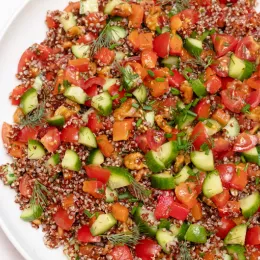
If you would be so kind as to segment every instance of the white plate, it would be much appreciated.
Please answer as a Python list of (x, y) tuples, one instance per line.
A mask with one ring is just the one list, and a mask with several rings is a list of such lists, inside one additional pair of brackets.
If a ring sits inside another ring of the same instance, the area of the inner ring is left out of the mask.
[[(0, 85), (1, 91), (0, 100), (1, 108), (0, 113), (1, 117), (0, 122), (0, 128), (4, 121), (12, 123), (12, 115), (15, 108), (11, 106), (8, 97), (12, 89), (19, 83), (14, 76), (17, 71), (17, 66), (20, 56), (26, 48), (36, 42), (40, 43), (45, 38), (46, 28), (44, 21), (48, 10), (63, 9), (70, 0), (32, 0), (27, 2), (12, 20), (1, 39), (0, 44)], [(44, 260), (49, 259), (62, 260), (66, 259), (61, 250), (50, 250), (46, 248), (43, 242), (43, 235), (41, 231), (38, 231), (30, 227), (30, 224), (20, 220), (20, 211), (18, 205), (14, 203), (15, 192), (8, 188), (4, 188), (2, 182), (0, 182), (0, 224), (3, 229), (11, 241), (24, 257), (26, 260)], [(10, 160), (2, 146), (2, 140), (0, 137), (0, 164), (3, 164)], [(260, 10), (260, 4), (257, 9)]]

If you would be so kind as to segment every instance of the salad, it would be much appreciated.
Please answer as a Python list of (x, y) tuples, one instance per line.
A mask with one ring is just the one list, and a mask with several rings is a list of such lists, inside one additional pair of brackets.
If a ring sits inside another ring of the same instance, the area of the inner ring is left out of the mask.
[(44, 242), (50, 249), (63, 246), (65, 255), (74, 260), (86, 259), (131, 260), (173, 259), (188, 260), (193, 259), (260, 260), (260, 38), (260, 16), (254, 9), (255, 2), (246, 0), (132, 0), (83, 0), (69, 3), (64, 10), (48, 11), (46, 18), (48, 32), (43, 43), (31, 45), (21, 56), (16, 77), (20, 80), (20, 85), (14, 88), (10, 96), (11, 104), (18, 107), (13, 116), (14, 124), (4, 123), (2, 127), (2, 139), (7, 152), (13, 159), (13, 163), (0, 166), (0, 179), (17, 192), (15, 202), (19, 204), (21, 211), (21, 219), (28, 222), (35, 228), (41, 227), (45, 233)]

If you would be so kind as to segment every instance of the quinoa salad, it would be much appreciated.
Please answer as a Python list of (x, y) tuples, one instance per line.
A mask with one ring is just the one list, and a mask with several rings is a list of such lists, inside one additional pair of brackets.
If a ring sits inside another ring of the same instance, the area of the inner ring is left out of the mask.
[(70, 2), (64, 10), (49, 11), (46, 16), (47, 35), (43, 43), (36, 43), (25, 50), (20, 59), (16, 76), (20, 83), (10, 94), (10, 102), (17, 108), (13, 116), (14, 124), (3, 123), (2, 138), (6, 151), (13, 159), (12, 163), (0, 166), (0, 177), (3, 183), (16, 191), (15, 201), (21, 209), (21, 219), (44, 231), (44, 243), (51, 249), (63, 247), (65, 256), (72, 260), (102, 259), (115, 260), (150, 260), (154, 259), (201, 260), (260, 260), (260, 28), (260, 15), (255, 10), (255, 1), (241, 0), (82, 0), (78, 2)]

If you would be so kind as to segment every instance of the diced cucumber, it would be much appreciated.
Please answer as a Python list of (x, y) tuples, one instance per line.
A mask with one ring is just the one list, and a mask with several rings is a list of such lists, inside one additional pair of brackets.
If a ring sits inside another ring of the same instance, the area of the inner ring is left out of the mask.
[(191, 160), (194, 165), (199, 169), (203, 171), (213, 171), (214, 169), (214, 161), (213, 154), (211, 150), (210, 150), (206, 152), (202, 151), (204, 152), (195, 151), (191, 152)]
[(112, 190), (111, 188), (107, 187), (106, 188), (105, 193), (106, 201), (107, 203), (111, 203), (117, 200), (118, 196), (118, 194), (116, 190)]
[(223, 260), (232, 260), (232, 257), (230, 255), (226, 254), (223, 255)]
[(213, 172), (207, 174), (207, 175), (203, 183), (203, 194), (208, 198), (210, 198), (214, 196), (223, 192), (223, 188), (221, 180), (219, 175), (217, 171), (213, 171)]
[(166, 32), (171, 32), (171, 30), (169, 26), (164, 26), (162, 29), (162, 34)]
[(100, 94), (93, 97), (92, 99), (91, 106), (97, 110), (101, 115), (106, 116), (110, 115), (112, 111), (112, 100), (110, 94), (108, 92), (104, 92)]
[(155, 118), (155, 112), (153, 111), (149, 111), (151, 112), (147, 112), (145, 115), (145, 119), (147, 123), (148, 121), (148, 123), (151, 128), (154, 124)]
[(176, 239), (177, 241), (176, 236), (173, 235), (172, 232), (166, 230), (160, 229), (159, 229), (156, 234), (156, 239), (161, 247), (162, 247), (163, 251), (167, 254), (171, 253), (170, 252), (170, 248), (169, 247), (171, 242), (175, 241)]
[(255, 163), (256, 164), (260, 166), (260, 147), (255, 147), (251, 149), (242, 153), (247, 162)]
[(118, 82), (117, 78), (106, 78), (105, 80), (105, 84), (103, 86), (103, 90), (106, 91), (112, 86), (116, 84)]
[(94, 13), (99, 11), (99, 7), (98, 2), (97, 0), (81, 0), (80, 3), (80, 13), (81, 15), (89, 13)]
[(206, 131), (209, 136), (211, 136), (215, 134), (221, 130), (221, 126), (217, 121), (212, 119), (207, 119), (209, 120), (206, 120), (202, 123), (205, 125)]
[(32, 88), (30, 88), (22, 95), (21, 99), (20, 106), (24, 114), (26, 115), (31, 112), (38, 107), (39, 103), (38, 102), (37, 92), (36, 89)]
[(33, 86), (34, 90), (35, 88), (37, 92), (40, 92), (42, 88), (43, 83), (42, 78), (41, 74), (40, 76), (39, 74), (35, 79)]
[(160, 160), (157, 152), (153, 151), (149, 151), (145, 156), (146, 162), (147, 165), (150, 170), (155, 173), (159, 172), (165, 169), (165, 167), (164, 163)]
[(85, 104), (86, 101), (88, 97), (87, 95), (82, 88), (75, 86), (71, 86), (66, 89), (64, 93), (64, 96), (73, 101), (79, 104)]
[(90, 53), (90, 45), (86, 45), (82, 44), (80, 45), (73, 45), (71, 48), (72, 52), (76, 58), (88, 58)]
[(182, 114), (178, 116), (177, 119), (177, 124), (179, 129), (181, 130), (192, 124), (192, 123), (196, 118), (197, 117), (189, 114), (186, 115)]
[[(229, 245), (226, 247), (229, 254), (234, 256), (237, 260), (246, 260), (245, 254), (246, 250), (244, 246), (238, 245)], [(231, 260), (233, 259), (230, 255), (229, 258), (224, 258), (224, 260)]]
[(200, 79), (195, 79), (197, 80), (193, 80), (191, 83), (192, 88), (194, 92), (198, 97), (202, 97), (207, 95), (207, 91), (205, 86), (201, 81)]
[(60, 115), (56, 115), (58, 116), (54, 116), (48, 119), (47, 120), (48, 124), (52, 126), (59, 126), (57, 127), (62, 126), (65, 124), (65, 120), (64, 116)]
[(151, 186), (156, 189), (165, 190), (169, 190), (174, 189), (175, 185), (174, 178), (171, 174), (167, 173), (163, 173), (159, 174), (155, 174), (151, 175)]
[(161, 61), (163, 65), (171, 69), (174, 67), (178, 68), (179, 66), (179, 61), (180, 63), (179, 57), (175, 56), (170, 56), (166, 58), (165, 58)]
[(47, 168), (49, 166), (55, 166), (60, 163), (60, 156), (57, 152), (57, 154), (52, 155), (49, 160), (48, 160), (46, 164), (47, 164)]
[(90, 230), (92, 235), (95, 236), (101, 235), (103, 234), (112, 228), (117, 222), (113, 215), (109, 213), (110, 214), (102, 214), (98, 216), (96, 220), (91, 227), (91, 229)]
[(186, 165), (187, 166), (184, 166), (180, 172), (174, 176), (174, 180), (176, 185), (180, 185), (179, 184), (186, 181), (190, 176), (188, 172), (192, 170), (191, 169), (190, 167)]
[(120, 0), (111, 0), (105, 5), (104, 12), (104, 13), (110, 15), (115, 7), (118, 5), (122, 4), (123, 2)]
[(180, 227), (176, 227), (178, 226), (174, 224), (171, 224), (169, 229), (175, 237), (176, 236), (178, 235), (180, 231)]
[(8, 185), (11, 185), (17, 178), (18, 177), (14, 174), (14, 170), (12, 166), (8, 164), (8, 166), (7, 164), (4, 168), (4, 172), (6, 173), (5, 177)]
[(203, 50), (203, 44), (201, 40), (191, 38), (187, 38), (185, 42), (184, 47), (190, 54), (196, 57), (199, 57), (201, 54)]
[(134, 95), (138, 102), (142, 104), (143, 103), (146, 101), (148, 93), (146, 87), (143, 85), (139, 86), (132, 94)]
[(240, 200), (239, 201), (243, 216), (246, 218), (248, 218), (254, 215), (257, 211), (260, 206), (260, 195), (258, 191), (256, 191), (250, 195)]
[[(122, 83), (125, 90), (130, 91), (138, 85), (139, 85), (138, 80), (139, 82), (140, 76), (137, 74), (136, 74), (130, 65), (126, 65), (126, 67), (124, 69), (125, 73), (124, 71), (123, 76)], [(133, 76), (128, 76), (131, 75)]]
[(43, 212), (43, 210), (41, 206), (39, 205), (34, 205), (29, 208), (25, 209), (24, 209), (20, 217), (23, 220), (29, 222), (33, 221), (40, 218)]
[(252, 74), (254, 70), (254, 66), (253, 63), (249, 62), (250, 61), (243, 60), (239, 58), (234, 54), (232, 54), (230, 58), (229, 71), (229, 76), (232, 78), (237, 79), (242, 81), (245, 79), (249, 78)]
[(124, 39), (127, 35), (127, 34), (126, 30), (122, 27), (118, 26), (113, 26), (109, 27), (111, 28), (112, 39), (114, 42), (118, 42), (120, 39)]
[(122, 61), (125, 57), (126, 56), (124, 52), (120, 51), (116, 51), (115, 54), (115, 61)]
[(178, 154), (178, 151), (177, 144), (175, 141), (172, 141), (168, 142), (159, 147), (158, 152), (157, 152), (159, 160), (162, 161), (166, 168), (170, 167), (170, 166), (172, 163), (176, 158)]
[(45, 154), (45, 151), (43, 146), (39, 141), (33, 140), (29, 140), (28, 143), (28, 159), (34, 160), (38, 160), (42, 158)]
[(84, 113), (82, 116), (82, 120), (86, 123), (88, 123), (89, 117), (90, 114), (95, 112), (96, 111), (92, 108), (90, 108), (85, 112)]
[(225, 238), (224, 241), (225, 244), (235, 244), (242, 245), (242, 247), (245, 243), (246, 234), (247, 230), (247, 225), (245, 224), (240, 224), (231, 229)]
[(189, 223), (185, 222), (181, 225), (178, 235), (177, 233), (177, 237), (180, 242), (181, 241), (185, 240), (185, 235), (190, 225)]
[(80, 159), (78, 155), (75, 151), (71, 150), (66, 150), (65, 155), (62, 161), (62, 167), (65, 168), (69, 170), (76, 171), (80, 171), (82, 164)]
[(77, 25), (76, 20), (73, 14), (74, 13), (68, 12), (70, 13), (64, 12), (60, 17), (60, 23), (61, 23), (63, 27), (66, 32), (71, 28)]
[(139, 226), (140, 230), (140, 232), (152, 237), (154, 237), (156, 234), (157, 230), (157, 226), (155, 217), (153, 212), (149, 210), (147, 210), (144, 206), (140, 207), (140, 205), (136, 210), (134, 214), (134, 219), (135, 223)]
[(118, 167), (111, 166), (106, 168), (110, 169), (109, 170), (111, 175), (110, 176), (108, 182), (109, 187), (114, 190), (115, 189), (127, 186), (131, 184), (131, 179), (130, 181), (129, 173), (126, 169)]
[(207, 241), (207, 231), (204, 227), (197, 224), (191, 224), (188, 229), (185, 235), (185, 240), (195, 243), (206, 243)]
[(97, 145), (96, 138), (92, 131), (87, 127), (81, 127), (79, 131), (79, 139), (78, 141), (79, 143), (91, 148), (97, 148)]
[(87, 159), (86, 163), (88, 164), (101, 165), (103, 162), (104, 164), (104, 156), (100, 150), (99, 149), (95, 149), (91, 151)]
[(240, 131), (240, 126), (236, 118), (235, 119), (234, 117), (230, 119), (228, 123), (223, 129), (226, 130), (226, 135), (229, 137), (237, 137), (235, 136), (239, 135)]

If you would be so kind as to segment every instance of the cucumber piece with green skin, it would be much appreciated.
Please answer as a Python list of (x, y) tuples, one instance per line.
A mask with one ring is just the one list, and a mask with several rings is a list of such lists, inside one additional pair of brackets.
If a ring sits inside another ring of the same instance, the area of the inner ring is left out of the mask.
[(239, 135), (240, 131), (240, 126), (236, 118), (234, 118), (234, 117), (230, 119), (228, 123), (223, 129), (226, 130), (226, 135), (229, 137), (235, 137)]
[(205, 126), (206, 131), (209, 136), (211, 136), (215, 134), (221, 130), (221, 126), (217, 121), (212, 119), (207, 119), (209, 120), (205, 120), (203, 123)]
[(100, 94), (93, 97), (92, 99), (91, 106), (97, 110), (101, 115), (106, 116), (110, 115), (112, 112), (112, 100), (110, 95), (108, 92), (104, 92)]
[(52, 126), (55, 126), (60, 127), (64, 125), (65, 124), (65, 120), (64, 116), (60, 115), (56, 115), (58, 116), (54, 116), (48, 119), (47, 120), (48, 124)]
[(255, 163), (256, 164), (260, 166), (260, 147), (255, 147), (247, 151), (243, 152), (242, 153), (247, 162)]
[[(122, 82), (122, 84), (125, 89), (125, 90), (130, 91), (134, 88), (139, 84), (138, 82), (140, 78), (140, 76), (134, 72), (134, 71), (130, 65), (127, 65), (124, 69), (123, 77)], [(132, 76), (129, 76), (130, 75)]]
[(107, 199), (105, 199), (107, 203), (111, 203), (117, 200), (118, 196), (118, 194), (116, 190), (112, 190), (111, 188), (107, 187), (106, 186), (105, 194), (105, 198)]
[(207, 95), (207, 91), (205, 86), (201, 81), (200, 79), (195, 79), (197, 80), (193, 80), (191, 83), (191, 86), (194, 92), (198, 97), (202, 97)]
[(103, 162), (104, 164), (104, 156), (100, 150), (99, 149), (95, 149), (91, 151), (87, 159), (86, 163), (88, 164), (101, 165)]
[(40, 218), (43, 212), (43, 210), (41, 206), (39, 205), (32, 205), (31, 207), (23, 210), (21, 215), (20, 218), (25, 221), (30, 222)]
[(151, 175), (151, 186), (156, 189), (165, 190), (169, 190), (174, 189), (175, 185), (174, 178), (171, 174), (166, 173), (163, 173), (159, 174), (155, 174)]
[(176, 158), (178, 154), (177, 142), (173, 141), (169, 141), (171, 142), (168, 142), (159, 147), (159, 148), (157, 152), (158, 157), (160, 161), (162, 161), (166, 168), (168, 168)]
[(191, 125), (192, 123), (196, 118), (197, 117), (189, 114), (185, 115), (182, 114), (177, 117), (177, 121), (178, 129), (182, 130), (183, 129)]
[(173, 68), (171, 67), (175, 67), (177, 68), (179, 67), (179, 63), (180, 63), (179, 57), (175, 56), (169, 56), (169, 57), (162, 59), (161, 63), (165, 66), (171, 69)]
[(243, 79), (248, 79), (252, 74), (254, 70), (254, 66), (253, 63), (249, 62), (250, 61), (243, 60), (239, 58), (234, 54), (232, 54), (230, 58), (229, 71), (229, 76), (232, 78), (237, 79), (241, 81), (245, 80)]
[(176, 226), (178, 225), (173, 224), (169, 226), (171, 227), (169, 229), (174, 236), (176, 236), (180, 233), (180, 229), (182, 228), (178, 227)]
[[(238, 260), (246, 260), (245, 254), (246, 250), (244, 246), (238, 245), (228, 245), (226, 248), (229, 254), (234, 256)], [(229, 259), (233, 259), (230, 255), (229, 258), (225, 258), (227, 259), (229, 260)]]
[(139, 86), (132, 94), (134, 95), (138, 102), (142, 104), (143, 103), (146, 101), (148, 93), (146, 87), (143, 85)]
[(115, 7), (118, 5), (122, 4), (124, 2), (121, 0), (111, 0), (105, 5), (104, 12), (104, 13), (110, 15)]
[(224, 254), (223, 259), (224, 260), (232, 260), (232, 257), (230, 255), (226, 254)]
[(245, 242), (246, 235), (247, 229), (247, 225), (245, 224), (240, 224), (231, 229), (225, 238), (224, 241), (225, 244), (236, 244), (244, 246)]
[[(144, 233), (149, 236), (152, 237), (156, 236), (157, 228), (156, 220), (153, 212), (149, 210), (147, 210), (144, 206), (142, 207), (139, 206), (136, 210), (134, 214), (134, 220), (137, 225), (141, 228), (140, 232), (143, 233)], [(154, 225), (150, 224), (153, 223), (154, 223)]]
[(11, 185), (17, 178), (17, 177), (14, 173), (13, 167), (10, 165), (6, 165), (4, 168), (4, 172), (6, 173), (5, 177), (8, 185)]
[(155, 112), (153, 111), (149, 111), (151, 112), (147, 112), (145, 115), (145, 120), (148, 122), (150, 127), (152, 127), (154, 125), (155, 117)]
[(99, 7), (98, 2), (97, 0), (81, 0), (80, 3), (80, 13), (81, 15), (89, 13), (94, 13), (99, 11)]
[(185, 235), (185, 240), (195, 243), (206, 243), (207, 241), (207, 231), (204, 227), (197, 224), (191, 224), (188, 229)]
[(199, 57), (201, 54), (203, 50), (203, 44), (201, 40), (191, 38), (187, 38), (184, 44), (184, 48), (192, 55), (196, 57)]
[(55, 166), (59, 164), (60, 162), (60, 156), (58, 153), (51, 156), (51, 157), (47, 162), (47, 166)]
[(165, 169), (165, 167), (164, 163), (160, 160), (157, 152), (153, 151), (150, 151), (145, 155), (146, 163), (148, 167), (152, 172), (156, 173), (160, 172)]
[(162, 248), (165, 253), (168, 254), (170, 253), (170, 243), (176, 240), (176, 236), (173, 235), (172, 232), (171, 232), (167, 230), (159, 229), (156, 234), (156, 239), (158, 243)]
[(189, 223), (185, 222), (181, 225), (178, 235), (177, 233), (177, 237), (179, 241), (184, 241), (185, 239), (185, 235), (190, 225)]
[(260, 195), (258, 191), (256, 191), (250, 195), (240, 200), (239, 200), (241, 211), (242, 209), (242, 213), (245, 218), (248, 218), (252, 216), (257, 212), (259, 207), (260, 207)]
[(33, 86), (34, 90), (35, 88), (37, 92), (40, 92), (42, 88), (43, 83), (42, 78), (41, 74), (40, 76), (39, 74), (35, 79)]
[(77, 25), (76, 19), (75, 18), (73, 14), (74, 13), (68, 12), (70, 13), (64, 12), (60, 17), (60, 23), (62, 24), (63, 28), (66, 32), (71, 28)]
[(171, 30), (169, 26), (164, 26), (162, 29), (162, 34), (166, 32), (171, 32)]
[(197, 168), (200, 170), (205, 171), (213, 171), (214, 169), (214, 161), (213, 154), (211, 150), (209, 150), (206, 155), (206, 152), (195, 151), (191, 152), (191, 160), (192, 162), (195, 166)]
[(111, 34), (113, 42), (117, 42), (121, 39), (123, 39), (127, 36), (127, 32), (126, 31), (123, 27), (117, 26), (111, 26), (110, 29), (111, 30)]
[(31, 112), (38, 107), (39, 104), (38, 99), (37, 93), (36, 89), (32, 88), (30, 88), (22, 95), (20, 103), (20, 106), (22, 110), (24, 115), (26, 115)]
[(203, 183), (203, 194), (208, 198), (210, 198), (214, 196), (223, 192), (223, 188), (222, 184), (221, 179), (217, 171), (213, 171), (213, 172), (208, 173)]
[(180, 172), (174, 176), (174, 180), (176, 185), (180, 185), (179, 184), (186, 181), (190, 176), (188, 172), (192, 170), (191, 169), (190, 167), (186, 165), (187, 166), (184, 166)]
[(114, 226), (115, 226), (117, 222), (113, 215), (109, 213), (110, 214), (102, 214), (98, 216), (96, 220), (93, 224), (90, 229), (92, 235), (95, 236), (101, 235), (108, 231), (109, 230)]
[(87, 95), (82, 88), (75, 86), (71, 86), (66, 89), (64, 93), (64, 96), (73, 101), (79, 104), (85, 104), (86, 101), (88, 97)]
[(122, 61), (126, 56), (124, 52), (120, 51), (116, 51), (115, 54), (115, 61)]
[(112, 86), (118, 83), (118, 82), (117, 78), (106, 78), (105, 80), (105, 84), (103, 86), (103, 90), (106, 91)]
[(90, 54), (90, 45), (86, 45), (83, 44), (79, 45), (73, 45), (71, 48), (72, 53), (73, 53), (76, 58), (88, 58)]
[(126, 169), (118, 167), (111, 166), (106, 168), (110, 171), (110, 176), (108, 182), (109, 187), (114, 190), (120, 188), (125, 187), (131, 184), (131, 180), (129, 176), (130, 176), (128, 171)]
[(35, 140), (29, 140), (28, 143), (28, 159), (34, 160), (38, 160), (42, 158), (45, 154), (45, 150), (43, 146), (39, 141)]
[(69, 170), (76, 171), (80, 171), (82, 164), (80, 159), (78, 155), (75, 151), (71, 150), (66, 150), (65, 155), (62, 161), (62, 167), (65, 168)]
[(96, 138), (92, 131), (87, 127), (81, 127), (79, 131), (79, 139), (78, 141), (79, 143), (84, 145), (90, 148), (97, 148), (97, 145)]

